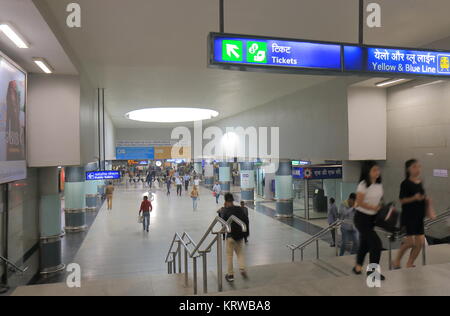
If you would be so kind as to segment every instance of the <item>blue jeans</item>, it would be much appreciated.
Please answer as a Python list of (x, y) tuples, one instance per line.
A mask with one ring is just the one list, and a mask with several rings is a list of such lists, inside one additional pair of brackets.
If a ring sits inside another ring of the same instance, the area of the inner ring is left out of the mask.
[(192, 198), (193, 202), (193, 208), (194, 210), (197, 209), (198, 198), (196, 197), (194, 197)]
[(143, 229), (148, 231), (149, 230), (150, 222), (150, 213), (143, 213)]
[(220, 194), (221, 193), (216, 194), (216, 204), (220, 203), (219, 202)]
[(355, 228), (355, 230), (351, 230), (345, 229), (341, 227), (342, 239), (341, 249), (340, 252), (340, 256), (344, 256), (348, 242), (352, 242), (352, 247), (351, 254), (356, 254), (358, 250), (359, 244), (359, 239), (358, 232)]

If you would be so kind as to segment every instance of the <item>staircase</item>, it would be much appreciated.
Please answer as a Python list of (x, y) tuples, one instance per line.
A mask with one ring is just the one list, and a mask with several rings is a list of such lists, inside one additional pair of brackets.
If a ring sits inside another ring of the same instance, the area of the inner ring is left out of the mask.
[[(351, 272), (354, 262), (354, 256), (330, 258), (323, 260), (306, 260), (302, 262), (276, 264), (272, 265), (253, 266), (248, 269), (249, 279), (243, 280), (239, 275), (235, 275), (235, 281), (230, 284), (224, 281), (223, 292), (217, 292), (217, 276), (215, 272), (208, 272), (208, 287), (211, 291), (206, 295), (243, 296), (267, 296), (290, 295), (300, 296), (327, 295), (450, 295), (450, 245), (446, 244), (428, 247), (428, 265), (415, 268), (395, 271), (388, 271), (388, 253), (383, 253), (382, 267), (387, 279), (378, 290), (367, 288), (365, 276), (353, 276)], [(17, 288), (11, 295), (16, 296), (149, 296), (153, 295), (170, 296), (180, 296), (193, 295), (192, 281), (189, 277), (189, 286), (185, 287), (184, 274), (171, 274), (169, 275), (134, 275), (127, 277), (104, 279), (87, 279), (82, 281), (82, 287), (78, 289), (70, 289), (63, 283), (46, 285), (26, 286)], [(203, 284), (200, 276), (199, 284)]]

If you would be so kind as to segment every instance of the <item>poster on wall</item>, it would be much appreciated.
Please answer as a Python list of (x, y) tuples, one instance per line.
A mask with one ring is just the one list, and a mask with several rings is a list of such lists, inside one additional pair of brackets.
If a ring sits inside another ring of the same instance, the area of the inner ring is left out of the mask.
[(5, 183), (26, 179), (26, 162), (25, 139), (25, 126), (26, 86), (26, 73), (19, 68), (4, 55), (0, 51), (0, 183)]

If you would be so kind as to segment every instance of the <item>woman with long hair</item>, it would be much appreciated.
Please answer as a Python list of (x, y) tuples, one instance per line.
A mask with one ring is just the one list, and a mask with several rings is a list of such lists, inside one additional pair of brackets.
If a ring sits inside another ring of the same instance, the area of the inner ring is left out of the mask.
[(427, 203), (431, 203), (427, 196), (426, 196), (421, 177), (421, 164), (415, 159), (410, 159), (405, 164), (405, 180), (401, 183), (399, 199), (402, 205), (401, 224), (406, 230), (406, 237), (402, 243), (396, 259), (393, 263), (394, 269), (401, 269), (401, 261), (403, 257), (408, 250), (411, 250), (409, 259), (406, 266), (408, 268), (415, 268), (414, 264), (424, 246), (425, 240), (424, 220), (426, 215)]
[[(382, 243), (378, 235), (374, 230), (377, 215), (381, 207), (381, 202), (384, 192), (382, 183), (380, 166), (374, 161), (368, 161), (363, 164), (361, 174), (360, 182), (357, 189), (356, 207), (356, 211), (354, 219), (356, 227), (360, 235), (360, 246), (358, 252), (356, 265), (353, 269), (353, 273), (359, 275), (361, 274), (366, 255), (370, 253), (370, 264), (379, 265), (381, 257)], [(368, 275), (374, 273), (373, 269), (367, 272)], [(381, 280), (385, 280), (385, 277), (381, 275)]]

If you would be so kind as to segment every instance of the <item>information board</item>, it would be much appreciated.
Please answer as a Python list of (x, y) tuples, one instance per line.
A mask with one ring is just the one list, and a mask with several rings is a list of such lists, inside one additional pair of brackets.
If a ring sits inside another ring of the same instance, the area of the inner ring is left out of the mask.
[(294, 167), (292, 172), (293, 178), (300, 179), (314, 180), (319, 179), (341, 179), (343, 174), (342, 173), (342, 167), (310, 167), (312, 168), (304, 167)]
[(374, 47), (344, 46), (345, 71), (373, 72), (376, 73), (400, 74), (436, 76), (450, 76), (450, 52), (405, 49)]
[(296, 39), (284, 39), (247, 35), (211, 33), (209, 39), (209, 66), (227, 69), (249, 70), (253, 68), (269, 71), (330, 75), (370, 75), (379, 77), (381, 73), (391, 77), (446, 77), (450, 76), (450, 51), (360, 45), (341, 43), (319, 42)]
[(119, 179), (121, 178), (121, 174), (120, 171), (95, 171), (91, 172), (86, 172), (86, 181), (103, 180), (112, 180)]
[(342, 67), (341, 60), (341, 46), (338, 44), (333, 44), (313, 42), (289, 40), (244, 37), (213, 34), (212, 45), (213, 56), (212, 63), (253, 65), (257, 66), (312, 69), (323, 69), (340, 71)]
[(116, 159), (119, 160), (154, 160), (155, 153), (154, 151), (154, 147), (116, 147)]

